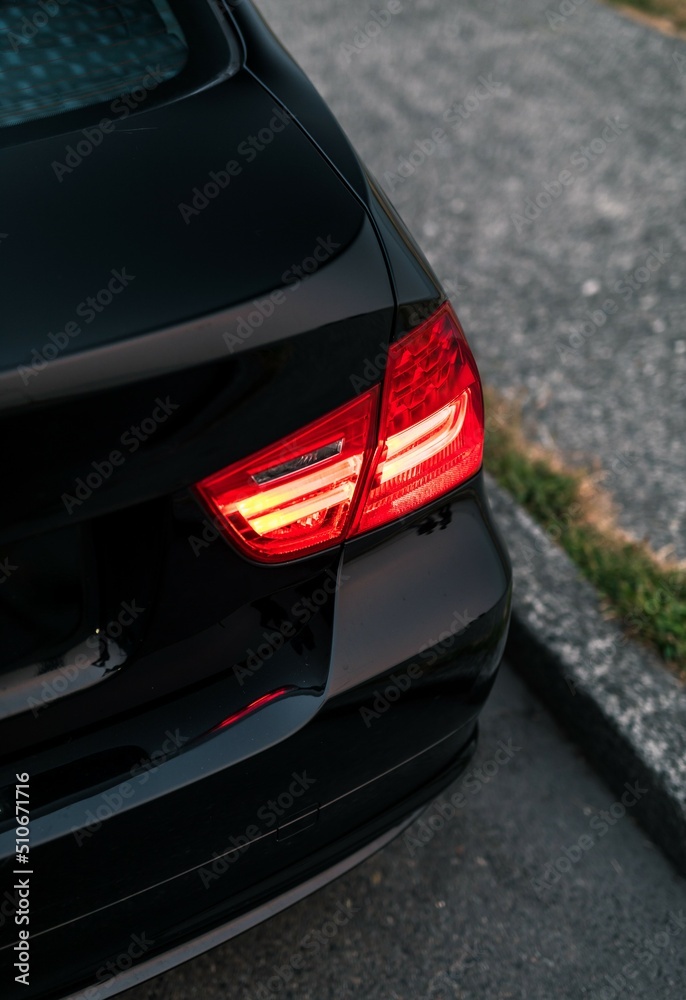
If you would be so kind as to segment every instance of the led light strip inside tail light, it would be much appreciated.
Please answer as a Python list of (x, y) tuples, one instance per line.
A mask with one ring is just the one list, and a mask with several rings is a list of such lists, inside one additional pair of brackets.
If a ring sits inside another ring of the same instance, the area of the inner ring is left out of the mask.
[(352, 536), (372, 530), (419, 509), (472, 477), (482, 465), (484, 430), (483, 400), (479, 373), (465, 337), (451, 306), (446, 302), (429, 319), (391, 345), (383, 383), (289, 437), (204, 479), (196, 486), (201, 499), (218, 518), (229, 538), (250, 558), (275, 563), (296, 558), (331, 547)]

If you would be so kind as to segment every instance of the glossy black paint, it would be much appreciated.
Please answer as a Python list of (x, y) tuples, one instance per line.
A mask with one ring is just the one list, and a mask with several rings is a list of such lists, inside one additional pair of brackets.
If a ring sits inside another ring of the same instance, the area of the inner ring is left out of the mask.
[[(375, 833), (405, 795), (422, 796), (422, 787), (452, 763), (473, 732), (476, 716), (492, 684), (505, 640), (509, 610), (509, 581), (501, 545), (490, 526), (479, 481), (417, 515), (345, 547), (339, 566), (310, 582), (312, 597), (332, 579), (339, 588), (333, 637), (337, 647), (329, 669), (333, 600), (323, 604), (299, 633), (262, 662), (254, 678), (271, 687), (289, 682), (301, 690), (208, 740), (207, 731), (249, 695), (226, 665), (235, 658), (235, 642), (257, 644), (259, 624), (250, 631), (247, 607), (243, 612), (243, 637), (224, 629), (221, 644), (209, 645), (202, 634), (167, 648), (160, 658), (174, 682), (196, 680), (205, 661), (222, 674), (136, 714), (122, 713), (105, 726), (89, 726), (69, 740), (21, 755), (22, 766), (51, 789), (47, 801), (32, 810), (33, 865), (43, 873), (33, 901), (34, 954), (39, 968), (55, 968), (71, 989), (86, 966), (120, 953), (134, 924), (166, 948), (184, 939), (184, 933), (239, 914), (249, 892), (266, 878), (281, 887), (291, 865), (317, 853), (325, 867), (338, 855), (340, 837), (370, 822)], [(315, 767), (316, 793), (295, 802), (283, 822), (307, 808), (319, 810), (316, 825), (280, 843), (275, 822), (261, 822), (260, 808), (288, 788), (293, 774)], [(417, 585), (434, 607), (432, 616), (406, 616), (414, 634), (398, 632), (398, 587), (411, 591)], [(361, 607), (368, 616), (370, 652), (386, 637), (393, 670), (372, 656), (365, 662), (354, 647)], [(92, 760), (102, 782), (74, 789), (73, 761), (80, 761), (87, 775)], [(231, 851), (234, 840), (253, 827), (250, 847), (238, 864)], [(226, 870), (241, 874), (229, 880), (213, 877), (215, 859), (231, 853)], [(0, 834), (0, 849), (11, 864), (13, 829)], [(136, 659), (136, 681), (145, 689), (146, 658)], [(294, 592), (269, 596), (272, 601), (303, 600), (302, 587)], [(417, 573), (423, 564), (432, 567), (431, 589)], [(119, 751), (107, 771), (97, 755)], [(76, 869), (82, 881), (78, 893), (68, 892)], [(455, 563), (470, 567), (455, 586)], [(11, 924), (0, 931), (2, 944), (11, 942)], [(76, 918), (80, 923), (52, 932), (48, 929)], [(2, 770), (11, 790), (14, 764)], [(64, 940), (70, 940), (70, 963), (63, 962)], [(87, 691), (64, 701), (84, 705)], [(468, 611), (455, 626), (455, 609)], [(111, 707), (113, 681), (108, 682), (107, 700)], [(215, 550), (224, 553), (227, 547), (218, 539)]]
[[(302, 631), (261, 664), (255, 678), (269, 674), (268, 687), (289, 682), (301, 689), (240, 723), (207, 739), (205, 734), (246, 694), (231, 671), (138, 714), (112, 719), (106, 729), (91, 727), (69, 742), (22, 757), (22, 766), (38, 777), (44, 767), (51, 799), (32, 813), (33, 865), (43, 873), (33, 901), (34, 953), (40, 968), (56, 968), (66, 987), (77, 970), (120, 953), (134, 924), (166, 949), (217, 919), (232, 919), (263, 880), (282, 887), (296, 861), (311, 875), (318, 868), (306, 862), (314, 854), (326, 868), (341, 851), (340, 839), (369, 824), (375, 832), (398, 820), (394, 807), (409, 795), (415, 804), (430, 790), (423, 786), (451, 767), (473, 735), (477, 714), (492, 684), (505, 641), (509, 611), (509, 581), (499, 540), (489, 526), (479, 481), (415, 516), (345, 548), (334, 576), (339, 588), (333, 637), (338, 647), (329, 666), (331, 607), (324, 603)], [(378, 587), (378, 579), (412, 590), (425, 555), (432, 568), (432, 619), (407, 615), (412, 632), (398, 633), (398, 595)], [(364, 607), (370, 622), (370, 651), (386, 636), (392, 670), (374, 659), (346, 656), (345, 643), (355, 642), (350, 604)], [(120, 757), (102, 785), (73, 790), (72, 760), (87, 764), (106, 749), (119, 748)], [(264, 805), (288, 790), (295, 774), (306, 772), (315, 782), (277, 821)], [(199, 635), (190, 647), (196, 666), (207, 652), (214, 663), (231, 661), (231, 633), (225, 633), (224, 648), (204, 649)], [(315, 824), (283, 840), (278, 829), (305, 810), (318, 810)], [(183, 647), (167, 649), (166, 668), (190, 670)], [(0, 851), (11, 859), (13, 829), (0, 833)], [(469, 573), (455, 588), (455, 563), (469, 559)], [(468, 613), (455, 625), (455, 609), (468, 600)], [(78, 893), (68, 892), (76, 869), (82, 881)], [(70, 963), (58, 959), (69, 939)], [(11, 927), (0, 930), (3, 945), (11, 939)], [(234, 856), (245, 835), (251, 845)], [(68, 929), (49, 929), (73, 920)], [(317, 581), (325, 591), (326, 573)], [(12, 767), (2, 773), (11, 783)]]
[[(18, 769), (32, 774), (31, 851), (38, 878), (32, 896), (32, 984), (8, 994), (44, 1000), (102, 984), (101, 970), (143, 932), (155, 943), (136, 960), (164, 962), (163, 955), (227, 924), (226, 936), (239, 931), (254, 910), (330, 870), (395, 826), (454, 777), (473, 751), (477, 718), (500, 663), (509, 620), (510, 570), (504, 547), (493, 525), (480, 476), (425, 509), (328, 552), (272, 567), (249, 562), (224, 541), (191, 490), (199, 479), (303, 426), (356, 395), (390, 342), (435, 309), (443, 293), (420, 251), (357, 158), (330, 112), (248, 2), (225, 4), (207, 78), (190, 94), (184, 85), (132, 119), (143, 131), (115, 133), (59, 186), (49, 162), (87, 120), (70, 115), (25, 127), (0, 148), (0, 183), (6, 191), (30, 182), (35, 197), (11, 205), (15, 248), (0, 263), (8, 322), (0, 375), (0, 449), (13, 488), (0, 495), (0, 554), (16, 553), (16, 568), (2, 586), (0, 654), (0, 873), (9, 887), (13, 862), (13, 786)], [(187, 227), (179, 215), (178, 201), (278, 110), (290, 123)], [(111, 268), (125, 265), (137, 278), (51, 362), (28, 375), (19, 370)], [(12, 985), (13, 897), (0, 902), (0, 975)], [(319, 238), (340, 244), (295, 286), (283, 274), (313, 252)], [(222, 721), (264, 695), (283, 688), (288, 693), (230, 727), (212, 732)], [(133, 448), (124, 436), (165, 405), (168, 412)], [(112, 470), (77, 497), (77, 483), (108, 461)], [(26, 297), (30, 253), (42, 294)], [(282, 293), (272, 312), (251, 324), (259, 305)], [(315, 779), (296, 796), (287, 791), (303, 772)], [(85, 648), (91, 660), (74, 672), (75, 655)], [(266, 803), (291, 797), (278, 814)], [(125, 982), (106, 983), (109, 995)]]
[[(9, 201), (3, 208), (3, 227), (11, 236), (12, 252), (2, 256), (3, 329), (0, 363), (4, 368), (31, 363), (33, 349), (41, 350), (51, 332), (58, 337), (73, 322), (81, 331), (69, 336), (61, 357), (249, 301), (284, 285), (282, 275), (312, 256), (321, 239), (327, 246), (328, 259), (333, 259), (352, 242), (366, 218), (362, 208), (291, 119), (249, 73), (241, 72), (181, 100), (142, 112), (133, 131), (127, 118), (67, 175), (58, 180), (53, 165), (65, 161), (67, 148), (85, 140), (81, 131), (61, 133), (59, 118), (50, 119), (54, 129), (39, 141), (0, 149), (0, 166), (5, 190), (25, 190), (30, 196)], [(111, 304), (94, 315), (88, 300), (113, 281), (112, 272), (123, 276)], [(273, 136), (258, 151), (248, 141), (263, 129)], [(42, 293), (27, 296), (26, 289), (32, 280), (40, 280)], [(98, 125), (98, 111), (88, 124)]]

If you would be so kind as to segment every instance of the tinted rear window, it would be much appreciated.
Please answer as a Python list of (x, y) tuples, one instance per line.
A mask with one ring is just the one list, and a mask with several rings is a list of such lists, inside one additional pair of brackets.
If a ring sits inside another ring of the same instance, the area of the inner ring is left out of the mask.
[(0, 127), (17, 124), (100, 103), (128, 94), (138, 94), (178, 75), (187, 63), (188, 49), (184, 34), (167, 0), (27, 0), (23, 3), (0, 0)]

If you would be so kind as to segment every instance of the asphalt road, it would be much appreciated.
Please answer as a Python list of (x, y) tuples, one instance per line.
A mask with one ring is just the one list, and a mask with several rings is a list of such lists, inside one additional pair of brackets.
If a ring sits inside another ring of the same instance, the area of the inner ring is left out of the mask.
[[(388, 3), (262, 0), (261, 7), (333, 107), (361, 153), (410, 224), (459, 308), (487, 381), (522, 398), (540, 440), (574, 459), (598, 460), (622, 509), (622, 524), (658, 547), (671, 543), (686, 557), (684, 470), (686, 466), (686, 307), (682, 300), (686, 222), (682, 198), (686, 183), (686, 48), (587, 0), (554, 27), (548, 22), (545, 0), (408, 1), (372, 39), (355, 34)], [(506, 666), (483, 716), (481, 747), (473, 767), (442, 799), (462, 791), (467, 802), (446, 822), (434, 805), (411, 831), (351, 873), (261, 927), (126, 995), (128, 1000), (248, 1000), (257, 996), (319, 1000), (359, 997), (369, 1000), (570, 1000), (627, 997), (681, 1000), (686, 982), (686, 898), (684, 883), (646, 837), (535, 700)], [(405, 178), (398, 167), (438, 127), (447, 137)], [(314, 952), (301, 943), (329, 924), (338, 909), (350, 919)], [(547, 191), (554, 192), (534, 220), (525, 219), (526, 202)], [(296, 956), (304, 965), (285, 983), (277, 975)]]
[[(684, 267), (686, 246), (686, 43), (655, 32), (592, 0), (401, 0), (399, 13), (385, 15), (389, 0), (257, 0), (265, 15), (329, 102), (364, 159), (400, 209), (455, 301), (487, 382), (521, 398), (534, 435), (572, 460), (598, 464), (621, 509), (620, 524), (658, 549), (670, 544), (686, 559), (686, 311)], [(444, 130), (444, 140), (420, 162), (417, 142), (427, 143), (436, 128)], [(389, 23), (383, 28), (370, 19), (370, 10)], [(416, 168), (400, 167), (415, 152)], [(549, 18), (561, 5), (570, 15)]]
[[(249, 1000), (270, 997), (286, 1000), (525, 1000), (608, 1000), (617, 996), (663, 1000), (682, 1000), (686, 981), (686, 896), (684, 883), (633, 821), (630, 804), (622, 817), (622, 807), (507, 666), (503, 669), (483, 715), (479, 754), (466, 773), (441, 799), (462, 791), (465, 803), (445, 822), (434, 803), (410, 831), (346, 876), (252, 931), (126, 994), (126, 1000)], [(300, 947), (304, 937), (324, 929), (340, 907), (349, 920), (317, 949)], [(293, 956), (302, 958), (303, 966), (288, 983), (277, 977)]]

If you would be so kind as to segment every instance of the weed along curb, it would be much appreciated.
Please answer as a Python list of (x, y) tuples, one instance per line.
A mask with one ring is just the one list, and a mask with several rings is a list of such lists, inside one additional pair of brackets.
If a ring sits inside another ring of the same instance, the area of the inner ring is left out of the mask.
[(686, 687), (650, 652), (628, 639), (617, 625), (602, 616), (598, 596), (566, 555), (510, 496), (488, 477), (489, 497), (503, 535), (508, 538), (514, 573), (513, 615), (507, 654), (511, 663), (573, 735), (591, 761), (617, 795), (623, 793), (626, 782), (638, 782), (648, 790), (631, 811), (655, 841), (674, 862), (682, 874), (686, 874)]

